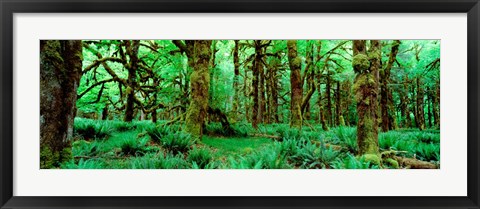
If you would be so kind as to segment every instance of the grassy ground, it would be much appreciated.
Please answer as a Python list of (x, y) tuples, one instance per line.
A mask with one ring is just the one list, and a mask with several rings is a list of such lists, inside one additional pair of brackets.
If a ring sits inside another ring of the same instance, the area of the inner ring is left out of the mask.
[[(357, 149), (356, 138), (356, 128), (350, 127), (335, 127), (324, 133), (320, 126), (305, 127), (302, 132), (289, 128), (287, 124), (273, 124), (261, 126), (256, 130), (247, 124), (235, 124), (234, 128), (238, 133), (233, 136), (222, 136), (224, 130), (219, 123), (208, 124), (206, 128), (206, 134), (200, 141), (196, 142), (187, 134), (182, 132), (180, 125), (172, 125), (167, 127), (159, 126), (162, 122), (155, 124), (149, 121), (140, 121), (129, 123), (118, 121), (99, 121), (77, 118), (75, 122), (75, 135), (72, 145), (73, 160), (62, 164), (60, 168), (75, 169), (188, 169), (192, 168), (247, 169), (329, 168), (344, 169), (391, 168), (403, 168), (395, 163), (387, 162), (378, 163), (354, 155)], [(414, 129), (403, 129), (379, 134), (379, 144), (382, 152), (393, 150), (401, 157), (412, 158), (440, 165), (440, 134), (438, 130), (419, 131)]]

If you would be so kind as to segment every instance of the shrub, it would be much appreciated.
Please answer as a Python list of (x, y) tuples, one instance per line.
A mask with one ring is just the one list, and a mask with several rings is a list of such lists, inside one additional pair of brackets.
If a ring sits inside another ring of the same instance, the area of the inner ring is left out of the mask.
[(318, 147), (309, 140), (306, 140), (301, 143), (297, 144), (299, 146), (296, 154), (289, 158), (298, 166), (302, 168), (330, 168), (331, 164), (338, 156), (339, 152), (335, 151), (331, 148), (326, 148), (323, 146)]
[(144, 155), (145, 153), (146, 143), (147, 145), (148, 139), (146, 138), (141, 138), (139, 139), (135, 136), (131, 134), (129, 134), (125, 135), (119, 136), (118, 142), (118, 147), (120, 148), (123, 155), (132, 155), (130, 156)]
[(336, 169), (363, 169), (376, 168), (380, 168), (376, 165), (371, 165), (371, 163), (367, 161), (366, 161), (364, 157), (357, 158), (349, 154), (347, 154), (345, 158), (336, 160), (336, 161), (332, 163), (332, 167)]
[(195, 148), (191, 150), (190, 150), (188, 154), (187, 160), (191, 163), (196, 165), (198, 168), (203, 169), (213, 160), (213, 158), (209, 150), (202, 148)]
[(74, 125), (74, 132), (75, 134), (80, 136), (84, 139), (86, 140), (95, 139), (103, 139), (108, 137), (112, 135), (111, 134), (115, 129), (111, 122), (103, 121), (97, 121), (89, 119), (79, 118), (75, 118)]
[(160, 142), (162, 138), (169, 134), (173, 133), (172, 132), (168, 126), (159, 126), (155, 127), (151, 126), (153, 127), (149, 127), (145, 130), (147, 133), (151, 138), (153, 140), (157, 142)]
[(171, 152), (176, 153), (181, 152), (181, 153), (189, 151), (191, 147), (195, 143), (190, 134), (182, 132), (172, 133), (168, 133), (168, 131), (158, 129), (159, 131), (152, 135), (154, 136), (151, 138), (158, 142), (161, 146)]
[(401, 139), (402, 134), (401, 134), (398, 132), (391, 131), (389, 132), (383, 133), (379, 133), (379, 147), (383, 149), (391, 149), (393, 146), (394, 148), (395, 143)]
[(286, 155), (281, 153), (274, 147), (265, 147), (265, 148), (252, 153), (246, 156), (242, 157), (238, 157), (238, 159), (231, 157), (229, 159), (229, 167), (235, 169), (279, 169), (292, 168), (288, 163)]
[(334, 140), (334, 142), (343, 145), (341, 146), (346, 146), (349, 150), (350, 152), (355, 153), (358, 151), (357, 138), (357, 133), (356, 128), (352, 127), (348, 127), (340, 126), (341, 127), (334, 128), (331, 130), (334, 134), (333, 142)]
[(430, 143), (428, 144), (421, 143), (416, 146), (415, 153), (420, 160), (429, 161), (439, 161), (440, 159), (440, 146), (437, 144)]
[(74, 160), (72, 160), (62, 165), (61, 166), (62, 169), (101, 169), (105, 168), (106, 164), (102, 160), (98, 159), (88, 159), (86, 160), (82, 158), (76, 164)]

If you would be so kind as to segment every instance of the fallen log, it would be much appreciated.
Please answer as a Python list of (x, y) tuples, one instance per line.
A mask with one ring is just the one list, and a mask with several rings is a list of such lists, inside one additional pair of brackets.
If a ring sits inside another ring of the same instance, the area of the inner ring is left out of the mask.
[(438, 169), (439, 167), (439, 165), (429, 162), (427, 162), (412, 158), (408, 158), (397, 156), (393, 156), (393, 160), (394, 158), (399, 164), (402, 167), (413, 169)]

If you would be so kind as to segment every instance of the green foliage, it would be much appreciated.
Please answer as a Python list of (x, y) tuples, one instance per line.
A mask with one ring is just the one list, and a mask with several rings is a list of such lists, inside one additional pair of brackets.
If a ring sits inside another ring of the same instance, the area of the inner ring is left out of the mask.
[(93, 159), (88, 159), (86, 160), (82, 158), (76, 163), (72, 160), (61, 166), (61, 168), (66, 169), (104, 169), (106, 166), (105, 162), (101, 161), (103, 160)]
[(358, 149), (357, 138), (357, 133), (356, 128), (352, 127), (338, 126), (340, 127), (332, 128), (331, 130), (334, 134), (333, 141), (337, 144), (339, 144), (348, 148), (350, 152), (355, 153), (357, 153)]
[(181, 132), (172, 132), (171, 128), (164, 126), (158, 126), (160, 127), (150, 128), (146, 129), (147, 133), (151, 138), (154, 141), (160, 144), (164, 148), (174, 153), (180, 152), (183, 153), (188, 151), (193, 146), (195, 142), (189, 133)]
[(191, 150), (190, 150), (188, 154), (187, 160), (191, 163), (195, 165), (199, 168), (202, 169), (206, 168), (206, 167), (213, 159), (213, 157), (209, 150), (202, 148), (195, 148)]
[(332, 167), (336, 169), (376, 169), (380, 168), (376, 165), (373, 165), (363, 157), (357, 158), (352, 155), (348, 154), (345, 156), (347, 157), (341, 158), (332, 163)]
[(327, 148), (323, 146), (318, 146), (310, 141), (308, 140), (300, 140), (297, 144), (297, 150), (295, 154), (291, 155), (289, 159), (294, 162), (295, 165), (301, 168), (330, 168), (332, 162), (338, 157), (339, 153), (331, 148)]
[(75, 118), (74, 125), (74, 133), (80, 136), (84, 139), (86, 140), (95, 139), (103, 139), (109, 137), (115, 129), (112, 122), (106, 122), (93, 120), (89, 119), (79, 118)]

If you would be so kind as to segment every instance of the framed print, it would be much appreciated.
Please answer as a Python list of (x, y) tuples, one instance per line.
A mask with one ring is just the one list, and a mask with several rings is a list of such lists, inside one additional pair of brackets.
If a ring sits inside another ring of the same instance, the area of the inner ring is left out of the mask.
[(256, 1), (138, 1), (1, 1), (2, 20), (1, 43), (1, 129), (0, 198), (1, 208), (211, 208), (312, 208), (479, 208), (478, 81), (478, 18), (478, 0), (456, 1), (445, 0), (400, 2), (396, 1)]

